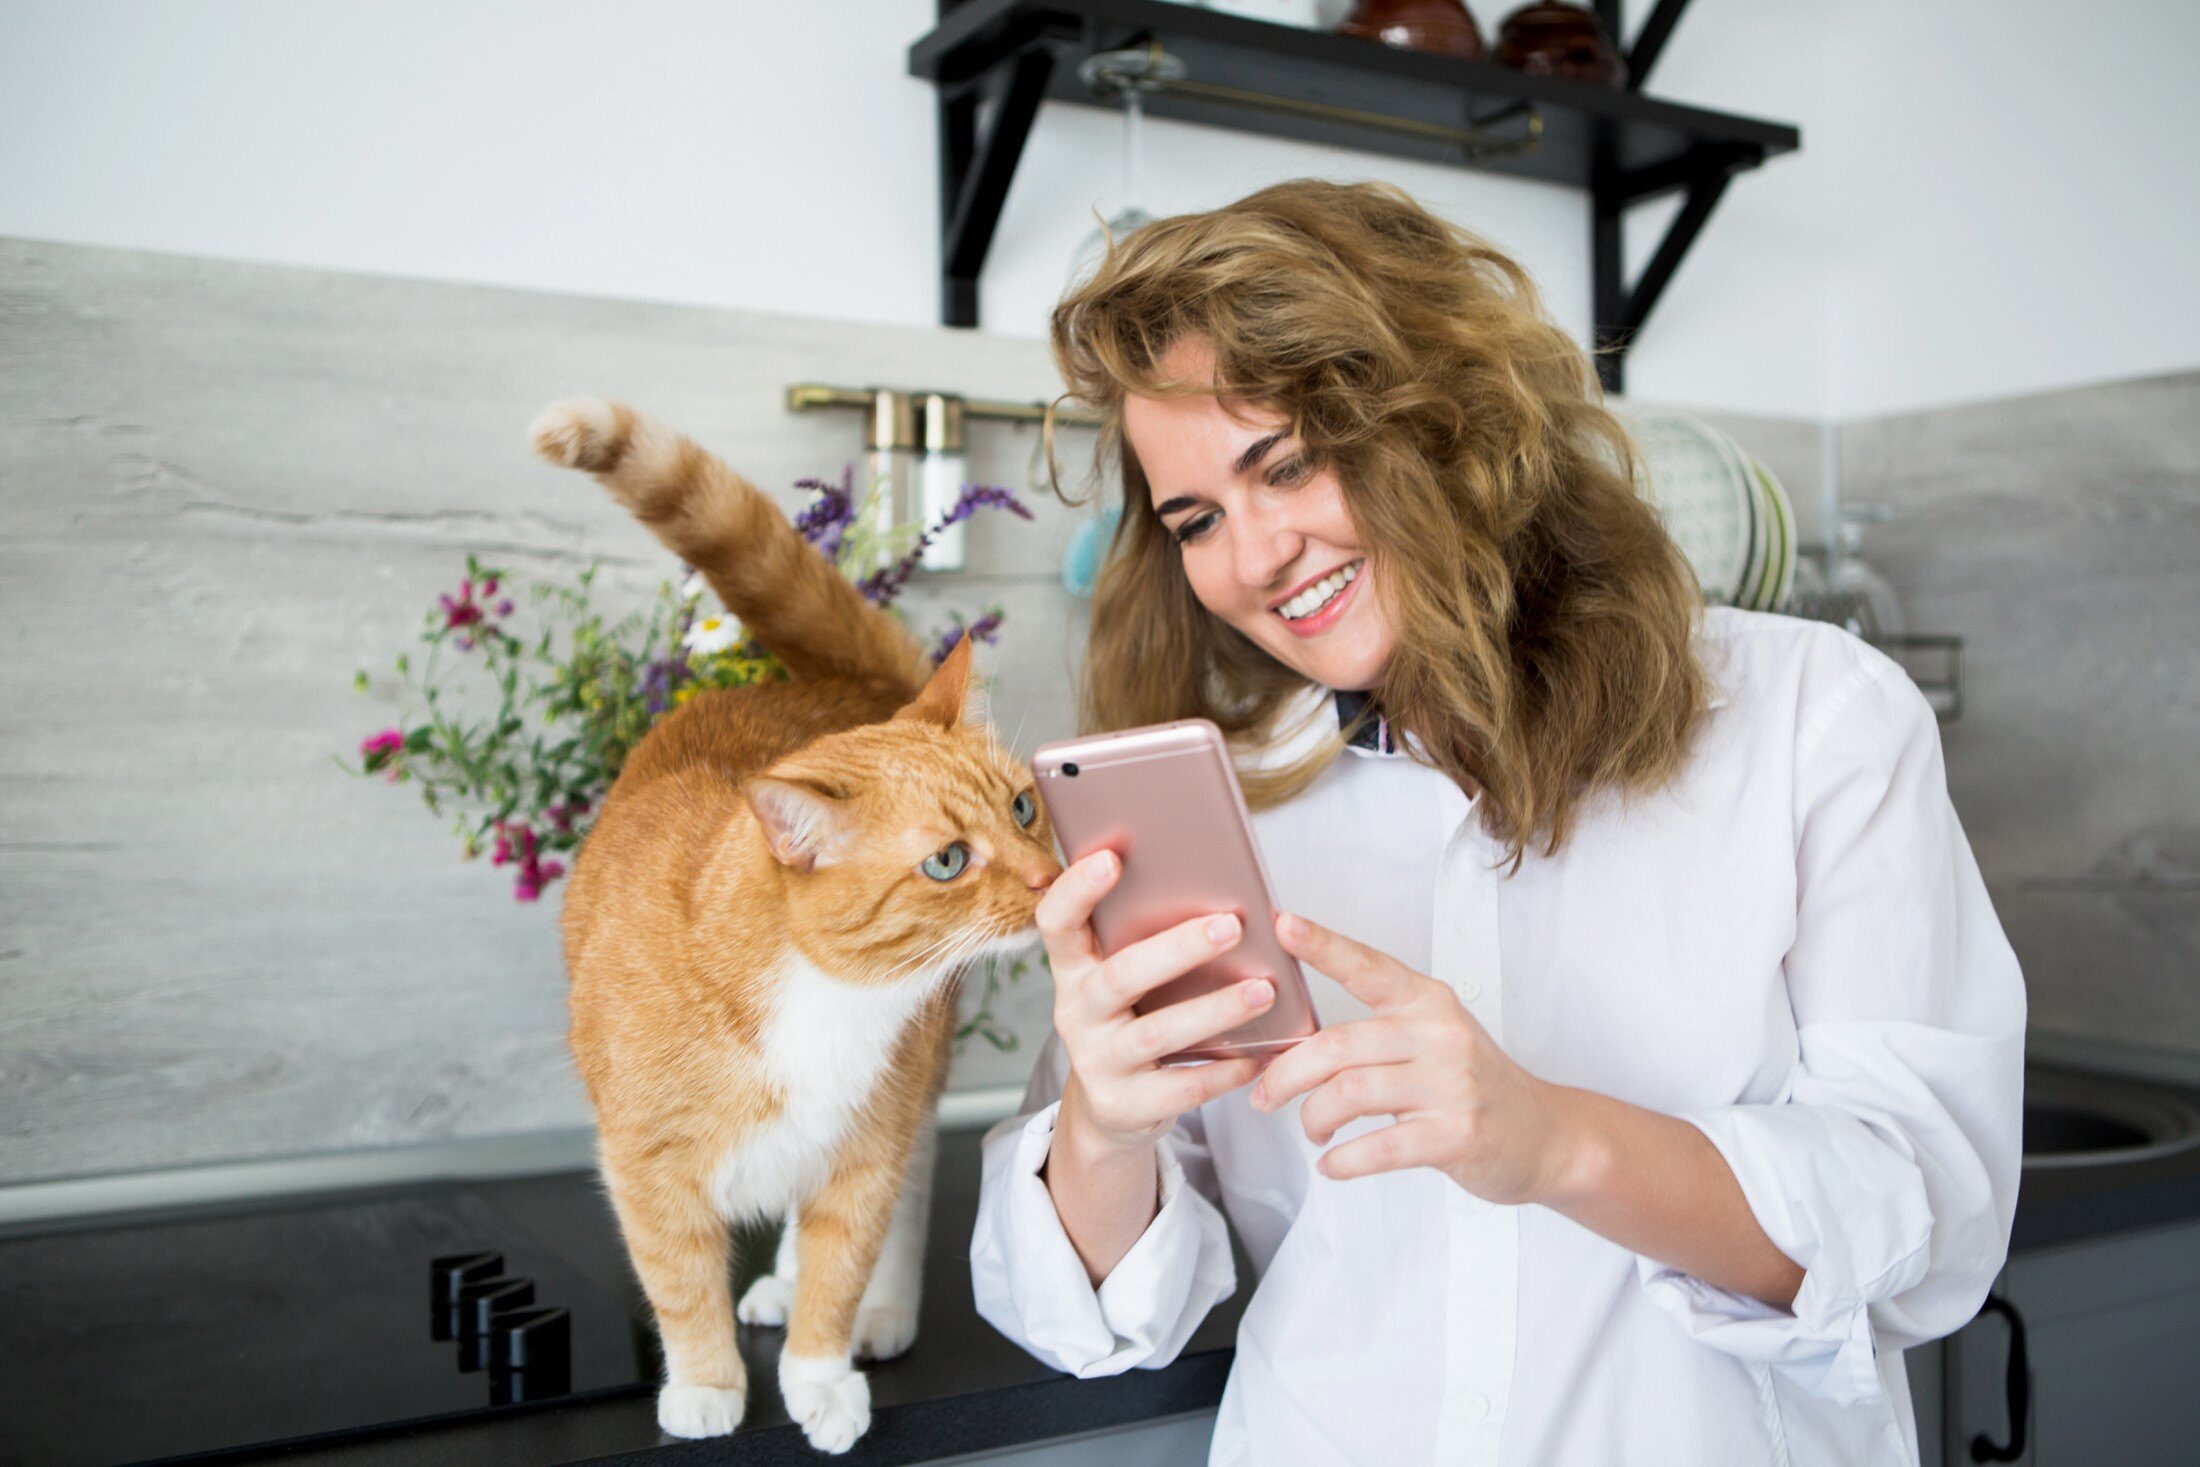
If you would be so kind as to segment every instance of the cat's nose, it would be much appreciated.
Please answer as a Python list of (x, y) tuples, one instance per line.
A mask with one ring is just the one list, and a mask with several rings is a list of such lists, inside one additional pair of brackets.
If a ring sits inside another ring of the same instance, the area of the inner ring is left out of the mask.
[(1062, 873), (1063, 868), (1051, 860), (1047, 860), (1027, 874), (1026, 883), (1029, 888), (1035, 891), (1046, 891)]

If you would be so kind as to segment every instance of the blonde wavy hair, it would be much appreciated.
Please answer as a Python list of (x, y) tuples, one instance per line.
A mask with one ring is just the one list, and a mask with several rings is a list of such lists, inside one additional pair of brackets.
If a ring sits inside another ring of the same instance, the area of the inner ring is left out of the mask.
[[(1595, 791), (1652, 792), (1679, 772), (1709, 688), (1692, 643), (1703, 601), (1693, 572), (1637, 489), (1639, 461), (1622, 423), (1605, 407), (1587, 353), (1545, 317), (1530, 277), (1488, 241), (1434, 216), (1394, 186), (1301, 180), (1276, 185), (1215, 211), (1156, 220), (1113, 245), (1093, 275), (1072, 287), (1051, 316), (1051, 347), (1069, 393), (1103, 413), (1100, 459), (1120, 462), (1125, 509), (1096, 580), (1079, 718), (1088, 731), (1207, 716), (1242, 750), (1271, 742), (1282, 707), (1308, 682), (1198, 603), (1121, 424), (1125, 394), (1161, 398), (1207, 392), (1283, 415), (1311, 461), (1334, 471), (1363, 548), (1376, 564), (1397, 641), (1374, 697), (1393, 725), (1418, 737), (1428, 762), (1482, 797), (1482, 821), (1516, 868), (1531, 843), (1555, 855)], [(1240, 769), (1249, 806), (1266, 809), (1304, 790), (1341, 752), (1352, 730), (1341, 730), (1305, 759), (1270, 770)], [(1213, 383), (1169, 379), (1159, 363), (1185, 337), (1212, 346)]]

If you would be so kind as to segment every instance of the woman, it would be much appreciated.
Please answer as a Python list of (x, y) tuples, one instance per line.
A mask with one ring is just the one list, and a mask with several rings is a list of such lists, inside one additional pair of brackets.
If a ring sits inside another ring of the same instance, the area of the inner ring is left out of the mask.
[(1894, 1463), (1918, 1456), (1901, 1350), (1964, 1325), (2004, 1259), (2019, 1171), (2022, 983), (1947, 795), (1934, 714), (1896, 664), (1838, 628), (1702, 605), (1692, 574), (1633, 487), (1633, 460), (1578, 347), (1543, 319), (1531, 283), (1502, 255), (1387, 188), (1298, 182), (1137, 231), (1056, 309), (1052, 343), (1072, 393), (1105, 409), (1124, 473), (1125, 518), (1096, 590), (1083, 715), (1089, 729), (1206, 715), (1229, 734), (1281, 906), (1277, 935), (1308, 969), (1324, 1031), (1260, 1069), (1250, 1059), (1163, 1070), (1156, 1058), (1239, 1023), (1273, 998), (1260, 982), (1136, 1017), (1135, 998), (1234, 943), (1234, 919), (1190, 922), (1100, 961), (1087, 918), (1120, 872), (1104, 852), (1065, 871), (1038, 908), (1056, 985), (1055, 1025), (1020, 1115), (990, 1132), (972, 1266), (980, 1312), (1043, 1361), (1086, 1377), (1166, 1364), (1235, 1279), (1223, 1210), (1258, 1271), (1214, 1436), (1213, 1463)]

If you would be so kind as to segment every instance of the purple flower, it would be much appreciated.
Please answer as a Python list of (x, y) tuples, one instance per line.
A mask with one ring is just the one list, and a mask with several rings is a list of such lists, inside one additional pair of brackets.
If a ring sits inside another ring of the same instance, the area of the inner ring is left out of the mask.
[(958, 625), (950, 628), (937, 645), (931, 660), (935, 666), (941, 664), (966, 634), (990, 645), (996, 643), (996, 633), (1003, 616), (999, 611), (990, 611), (966, 627)]
[(908, 554), (893, 566), (875, 573), (859, 583), (859, 591), (881, 607), (890, 604), (920, 564), (923, 555), (932, 542), (949, 527), (971, 516), (980, 507), (1005, 508), (1027, 520), (1034, 518), (1011, 491), (1001, 487), (967, 484), (962, 487), (957, 501), (933, 526), (925, 531)]
[(795, 521), (795, 529), (830, 560), (837, 561), (842, 541), (855, 516), (853, 464), (845, 467), (842, 484), (836, 487), (820, 479), (806, 479), (798, 481), (795, 488), (814, 492), (819, 497), (804, 508)]

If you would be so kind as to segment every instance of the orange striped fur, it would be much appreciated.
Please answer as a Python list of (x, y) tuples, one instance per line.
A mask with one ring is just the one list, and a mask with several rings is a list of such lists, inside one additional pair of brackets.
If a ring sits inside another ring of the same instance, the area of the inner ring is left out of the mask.
[[(868, 1427), (868, 1387), (850, 1358), (896, 1354), (914, 1335), (935, 1107), (949, 1065), (960, 974), (973, 959), (1030, 948), (1037, 897), (1060, 871), (1028, 771), (992, 739), (967, 637), (934, 672), (921, 645), (804, 541), (771, 500), (696, 444), (619, 404), (577, 399), (550, 407), (534, 425), (535, 448), (552, 462), (589, 471), (705, 579), (733, 615), (792, 672), (788, 682), (700, 694), (659, 722), (629, 757), (574, 865), (563, 912), (573, 1052), (598, 1116), (600, 1166), (631, 1258), (657, 1318), (668, 1364), (658, 1419), (679, 1436), (717, 1435), (738, 1426), (748, 1398), (729, 1277), (730, 1223), (752, 1215), (790, 1218), (777, 1264), (741, 1302), (744, 1321), (787, 1324), (779, 1387), (818, 1449), (842, 1452)], [(945, 881), (922, 868), (955, 841), (967, 850), (967, 866)]]

